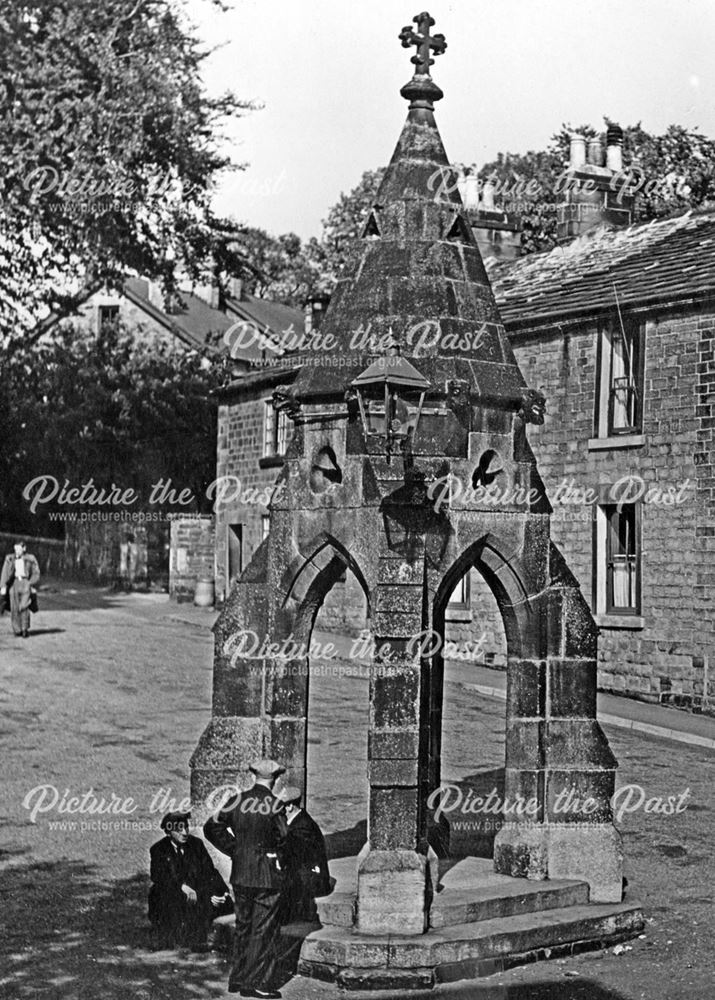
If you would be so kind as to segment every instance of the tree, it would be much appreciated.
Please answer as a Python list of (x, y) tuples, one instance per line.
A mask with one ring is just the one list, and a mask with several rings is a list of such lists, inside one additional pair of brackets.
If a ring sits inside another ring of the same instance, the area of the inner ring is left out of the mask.
[(196, 247), (225, 244), (233, 235), (216, 228), (208, 208), (213, 178), (232, 164), (219, 149), (220, 124), (254, 106), (228, 93), (216, 98), (207, 97), (199, 73), (205, 55), (175, 0), (0, 0), (0, 42), (2, 49), (0, 156), (0, 196), (2, 203), (0, 238), (0, 345), (11, 351), (27, 336), (40, 337), (44, 328), (37, 322), (49, 313), (69, 316), (86, 290), (105, 284), (120, 285), (129, 270), (172, 286), (176, 262), (195, 269), (202, 263)]
[(256, 295), (300, 307), (311, 297), (331, 293), (349, 258), (351, 242), (361, 233), (385, 171), (384, 168), (365, 172), (357, 186), (348, 193), (342, 193), (322, 224), (320, 239), (312, 238), (303, 244), (297, 235), (290, 233), (275, 237), (258, 228), (243, 227), (238, 235), (227, 246), (228, 252), (220, 265), (224, 271), (216, 276), (219, 283), (228, 276), (242, 277), (246, 289)]
[(320, 290), (325, 268), (324, 256), (318, 243), (314, 238), (304, 245), (296, 234), (290, 233), (274, 237), (259, 228), (245, 227), (232, 245), (235, 257), (230, 274), (243, 278), (245, 289), (254, 295), (301, 308), (309, 298)]
[[(31, 534), (62, 535), (63, 523), (50, 517), (52, 511), (76, 511), (83, 505), (59, 503), (60, 493), (49, 499), (55, 481), (77, 489), (91, 479), (96, 490), (133, 489), (139, 497), (133, 509), (208, 511), (207, 486), (215, 479), (216, 411), (209, 398), (212, 391), (224, 383), (230, 371), (230, 359), (213, 354), (210, 364), (207, 355), (163, 342), (153, 343), (115, 325), (104, 325), (99, 335), (88, 334), (69, 325), (53, 330), (52, 337), (16, 350), (5, 366), (0, 385), (4, 446), (0, 455), (0, 518), (7, 527)], [(161, 479), (177, 492), (189, 490), (180, 506), (150, 500), (152, 488)], [(44, 498), (31, 505), (41, 488)], [(23, 496), (31, 482), (39, 483)], [(48, 486), (38, 485), (44, 477)]]
[(348, 194), (342, 193), (337, 203), (329, 210), (327, 218), (322, 223), (322, 232), (320, 240), (311, 245), (310, 252), (321, 268), (324, 276), (325, 290), (330, 291), (343, 270), (349, 259), (351, 243), (361, 234), (385, 172), (385, 167), (364, 172), (358, 184)]
[[(634, 220), (639, 221), (680, 214), (688, 209), (710, 207), (715, 200), (715, 142), (696, 131), (672, 124), (661, 136), (648, 134), (639, 123), (624, 128), (623, 171), (617, 182), (617, 190), (635, 195)], [(522, 254), (553, 247), (556, 242), (556, 206), (562, 200), (558, 180), (568, 167), (570, 134), (577, 133), (587, 138), (599, 135), (597, 130), (587, 124), (575, 127), (563, 125), (553, 136), (549, 147), (542, 151), (530, 151), (524, 154), (500, 153), (495, 160), (485, 165), (477, 172), (481, 182), (491, 181), (495, 189), (495, 204), (519, 217), (522, 224)], [(524, 190), (530, 181), (534, 182), (530, 190), (535, 194), (525, 197)], [(599, 134), (605, 147), (605, 132)]]

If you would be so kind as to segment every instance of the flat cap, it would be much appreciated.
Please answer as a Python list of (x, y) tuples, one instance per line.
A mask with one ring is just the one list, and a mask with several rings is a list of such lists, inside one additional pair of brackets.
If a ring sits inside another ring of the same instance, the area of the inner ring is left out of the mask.
[(189, 812), (170, 811), (161, 819), (160, 828), (165, 831), (168, 829), (175, 829), (180, 825), (184, 825), (188, 826), (191, 815), (192, 814)]
[(288, 785), (280, 790), (275, 797), (284, 803), (288, 804), (301, 801), (302, 793), (301, 789), (296, 786)]
[(260, 759), (249, 764), (249, 770), (255, 774), (258, 778), (269, 778), (284, 773), (286, 769), (284, 766), (271, 759)]

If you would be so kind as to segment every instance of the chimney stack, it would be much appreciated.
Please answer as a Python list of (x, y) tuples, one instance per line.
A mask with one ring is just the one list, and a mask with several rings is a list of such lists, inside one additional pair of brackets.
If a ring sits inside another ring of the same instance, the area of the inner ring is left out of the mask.
[(618, 125), (612, 124), (607, 128), (605, 164), (602, 137), (590, 137), (587, 143), (583, 136), (572, 134), (570, 138), (570, 162), (566, 173), (567, 181), (562, 189), (563, 201), (557, 207), (557, 237), (560, 242), (565, 242), (604, 223), (623, 226), (631, 223), (634, 200), (632, 195), (627, 196), (613, 184), (613, 179), (622, 169), (623, 130)]

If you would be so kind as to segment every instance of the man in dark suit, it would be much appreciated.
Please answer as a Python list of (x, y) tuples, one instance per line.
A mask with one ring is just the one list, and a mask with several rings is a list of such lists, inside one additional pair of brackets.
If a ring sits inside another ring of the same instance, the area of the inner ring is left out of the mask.
[(233, 797), (203, 826), (206, 839), (218, 849), (232, 858), (231, 882), (234, 890), (236, 919), (232, 968), (229, 977), (228, 992), (255, 998), (280, 998), (281, 994), (273, 988), (276, 971), (282, 880), (281, 856), (285, 834), (285, 822), (282, 803), (272, 794), (277, 777), (286, 769), (274, 761), (263, 759), (249, 765), (256, 779), (252, 788)]
[(29, 633), (30, 613), (40, 575), (39, 564), (34, 556), (26, 553), (25, 544), (19, 540), (14, 546), (14, 551), (5, 558), (0, 574), (0, 600), (4, 610), (8, 608), (11, 612), (11, 621), (14, 634), (27, 639)]
[(287, 831), (283, 854), (285, 871), (283, 923), (302, 922), (318, 922), (318, 913), (315, 898), (329, 894), (332, 889), (324, 837), (317, 823), (301, 806), (301, 789), (288, 785), (277, 796), (285, 805)]
[(152, 886), (149, 893), (149, 918), (154, 927), (157, 948), (186, 947), (198, 953), (208, 950), (207, 936), (211, 921), (216, 917), (232, 911), (233, 906), (228, 888), (213, 864), (206, 848), (200, 839), (188, 834), (189, 813), (169, 812), (163, 819), (161, 824), (166, 836), (150, 848)]

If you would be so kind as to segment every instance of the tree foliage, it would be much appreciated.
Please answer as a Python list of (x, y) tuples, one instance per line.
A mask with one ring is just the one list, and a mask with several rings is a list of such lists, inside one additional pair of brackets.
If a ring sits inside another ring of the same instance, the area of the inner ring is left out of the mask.
[[(634, 222), (680, 214), (689, 209), (708, 208), (715, 204), (715, 142), (696, 131), (672, 124), (662, 135), (649, 134), (639, 123), (624, 128), (623, 162), (624, 168), (616, 190), (634, 194)], [(522, 254), (553, 247), (556, 241), (556, 206), (562, 199), (558, 181), (568, 167), (570, 134), (577, 133), (588, 137), (599, 136), (605, 149), (605, 131), (601, 132), (589, 125), (572, 126), (565, 124), (553, 136), (546, 150), (523, 153), (501, 153), (477, 172), (483, 182), (490, 180), (496, 187), (495, 205), (520, 217), (522, 225)], [(536, 195), (524, 198), (523, 189), (530, 180), (535, 182)]]
[(246, 290), (257, 296), (301, 308), (309, 298), (320, 290), (326, 268), (325, 257), (321, 246), (314, 237), (304, 244), (296, 234), (290, 233), (273, 237), (263, 230), (255, 227), (245, 227), (233, 245), (236, 261), (232, 274), (243, 279)]
[(80, 294), (89, 286), (120, 284), (129, 270), (160, 281), (170, 289), (176, 262), (199, 267), (205, 245), (224, 246), (233, 234), (216, 227), (208, 209), (213, 179), (231, 164), (220, 148), (220, 124), (253, 106), (228, 93), (214, 99), (206, 95), (200, 75), (204, 53), (175, 0), (0, 0), (0, 45), (2, 52), (0, 154), (0, 343), (8, 347), (30, 331), (41, 334), (36, 322), (49, 312), (70, 315)]
[(339, 200), (332, 206), (324, 220), (320, 244), (324, 254), (325, 268), (330, 280), (335, 281), (342, 271), (347, 261), (351, 242), (360, 236), (375, 198), (386, 168), (364, 171), (358, 184), (347, 194), (341, 193)]
[(209, 509), (205, 490), (215, 477), (216, 409), (209, 400), (210, 393), (226, 381), (231, 361), (213, 355), (211, 363), (200, 352), (174, 347), (164, 340), (153, 342), (118, 326), (105, 324), (98, 336), (68, 325), (59, 327), (33, 347), (17, 350), (7, 364), (0, 385), (4, 446), (0, 454), (0, 517), (7, 528), (37, 535), (62, 533), (62, 523), (48, 518), (48, 511), (73, 509), (52, 502), (39, 504), (34, 514), (22, 492), (35, 478), (46, 476), (76, 488), (91, 479), (97, 489), (134, 489), (139, 497), (134, 509), (147, 510), (152, 486), (161, 479), (172, 482), (174, 490), (190, 489), (194, 501), (177, 509), (195, 511)]

